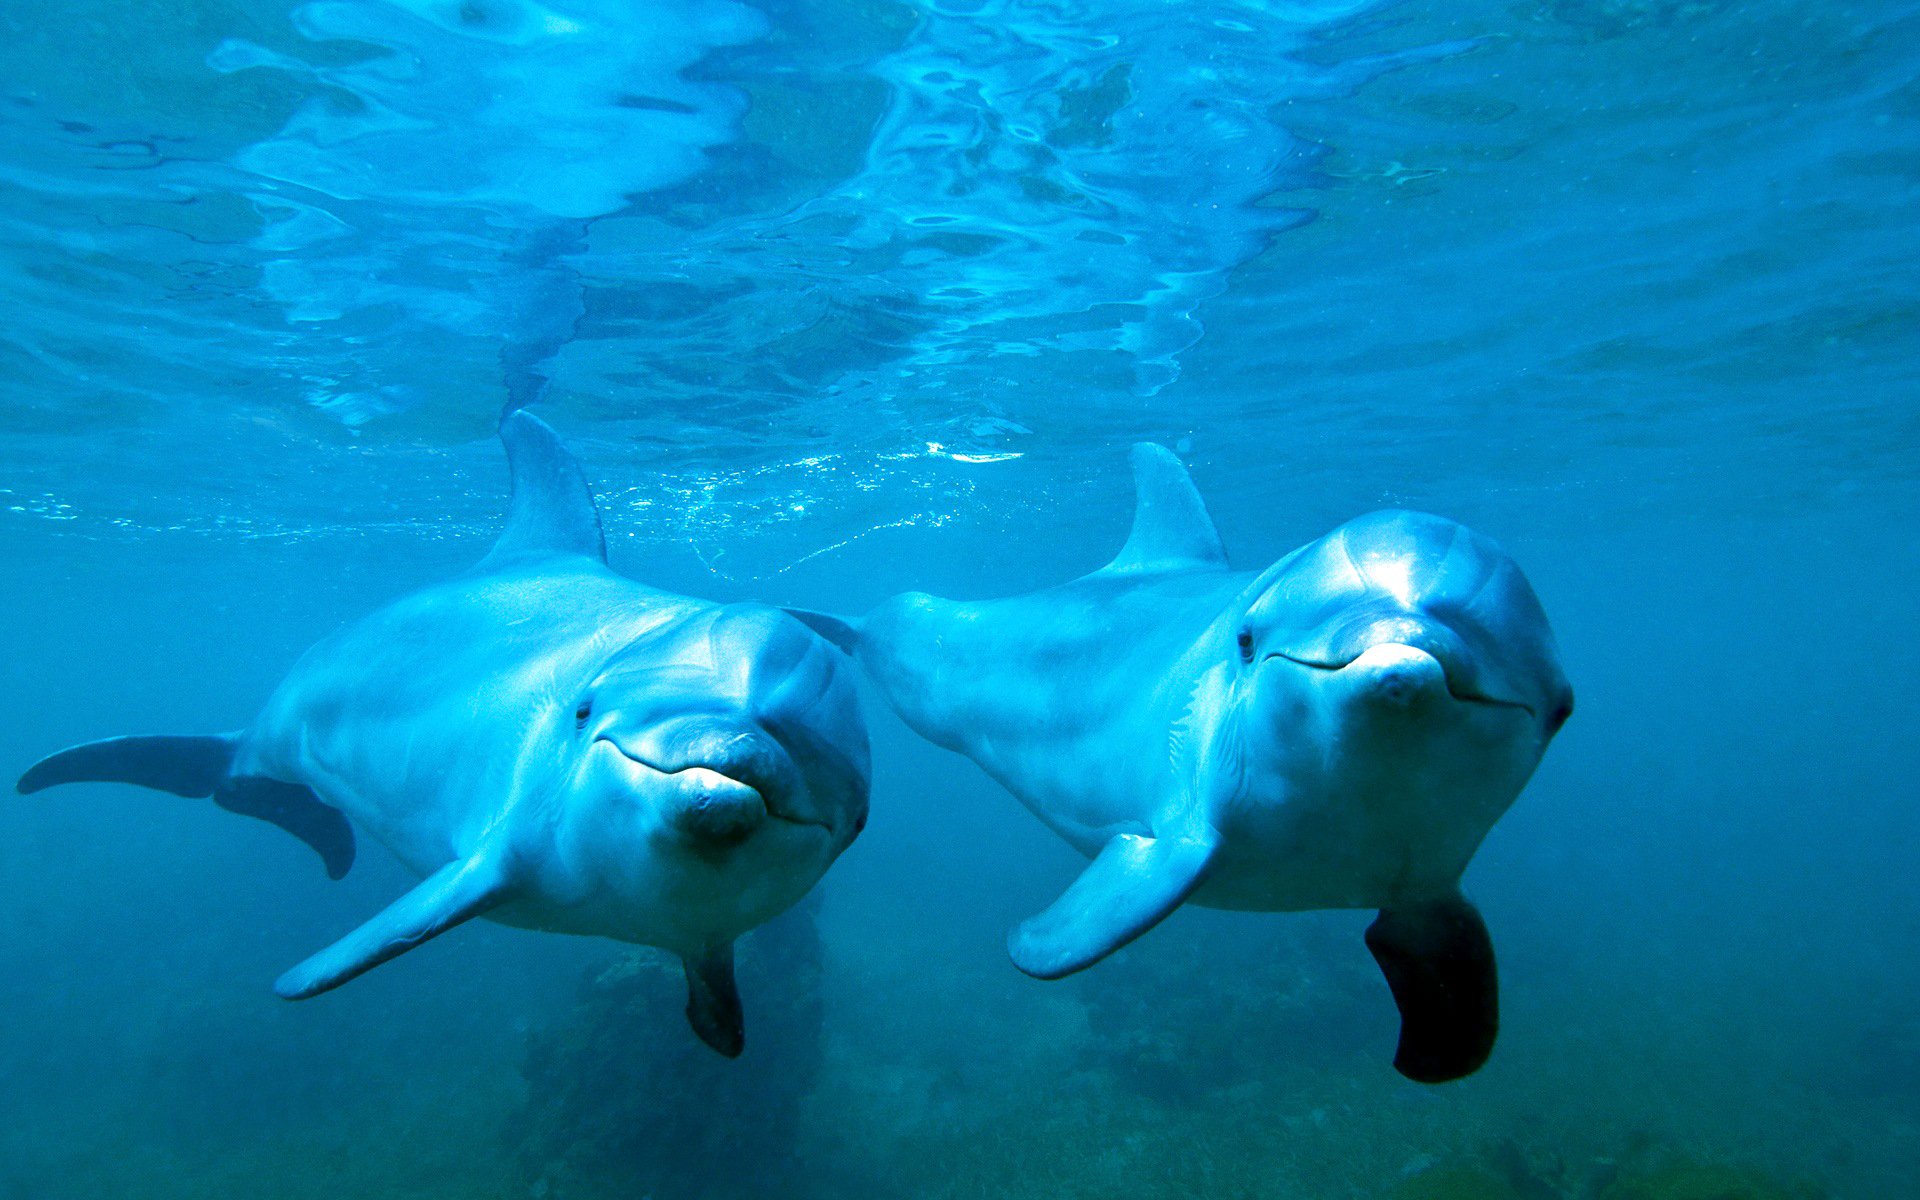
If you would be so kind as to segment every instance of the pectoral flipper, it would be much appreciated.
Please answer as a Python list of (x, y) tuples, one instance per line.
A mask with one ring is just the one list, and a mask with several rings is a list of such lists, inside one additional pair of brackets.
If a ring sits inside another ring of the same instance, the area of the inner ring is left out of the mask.
[(468, 859), (451, 861), (350, 934), (283, 974), (275, 984), (275, 994), (290, 1000), (305, 999), (330, 990), (456, 926), (503, 903), (511, 896), (511, 882), (506, 869), (508, 856), (486, 847)]
[(1129, 834), (1113, 838), (1065, 893), (1044, 911), (1017, 926), (1009, 936), (1008, 949), (1016, 967), (1042, 980), (1058, 978), (1093, 965), (1159, 923), (1192, 893), (1204, 877), (1217, 845), (1211, 829), (1186, 836), (1151, 837)]
[(1382, 910), (1364, 938), (1386, 977), (1403, 1022), (1394, 1065), (1403, 1075), (1418, 1082), (1439, 1083), (1463, 1077), (1479, 1069), (1489, 1057), (1498, 1033), (1497, 974), (1490, 937), (1478, 910), (1458, 893), (1440, 900)]
[(744, 1023), (742, 1006), (735, 979), (733, 943), (727, 942), (698, 957), (689, 957), (683, 960), (688, 988), (687, 1018), (692, 1029), (703, 1042), (718, 1053), (729, 1058), (737, 1057), (744, 1049)]

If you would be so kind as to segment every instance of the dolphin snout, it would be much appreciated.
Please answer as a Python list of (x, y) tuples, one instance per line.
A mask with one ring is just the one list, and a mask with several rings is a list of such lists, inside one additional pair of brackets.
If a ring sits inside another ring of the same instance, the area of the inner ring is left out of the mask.
[(1440, 662), (1429, 653), (1408, 644), (1389, 642), (1374, 645), (1363, 652), (1342, 671), (1356, 675), (1370, 698), (1382, 704), (1398, 707), (1409, 707), (1424, 697), (1444, 695), (1448, 689), (1445, 671)]
[(1465, 665), (1468, 657), (1459, 637), (1445, 626), (1415, 611), (1370, 606), (1348, 611), (1318, 627), (1276, 638), (1271, 652), (1304, 665), (1333, 670), (1344, 669), (1375, 647), (1397, 645), (1422, 652), (1452, 672)]
[(676, 792), (668, 812), (668, 821), (674, 828), (697, 842), (723, 848), (739, 845), (763, 823), (768, 814), (764, 799), (755, 788), (702, 766), (679, 771), (674, 777)]
[(1324, 652), (1328, 665), (1346, 665), (1356, 662), (1373, 649), (1386, 646), (1399, 646), (1421, 652), (1447, 671), (1450, 677), (1462, 673), (1470, 660), (1457, 635), (1445, 626), (1415, 611), (1359, 612), (1330, 632)]
[[(601, 736), (617, 743), (627, 756), (657, 771), (702, 784), (703, 788), (687, 792), (689, 828), (729, 829), (737, 822), (722, 814), (737, 807), (754, 818), (747, 832), (766, 815), (801, 824), (825, 824), (807, 812), (807, 786), (798, 765), (783, 744), (757, 723), (736, 713), (704, 713), (668, 720), (631, 734), (610, 730)], [(753, 796), (751, 804), (734, 792), (707, 787), (716, 779)]]
[(769, 735), (758, 728), (723, 724), (694, 728), (686, 734), (676, 756), (683, 763), (703, 767), (756, 790), (777, 814), (780, 801), (799, 788), (798, 772), (787, 752)]
[(1379, 668), (1380, 679), (1369, 681), (1384, 689), (1383, 699), (1401, 693), (1416, 694), (1430, 676), (1457, 700), (1526, 708), (1523, 703), (1509, 698), (1457, 631), (1423, 612), (1396, 607), (1370, 605), (1357, 608), (1275, 649), (1272, 653), (1305, 666), (1344, 672), (1365, 663)]

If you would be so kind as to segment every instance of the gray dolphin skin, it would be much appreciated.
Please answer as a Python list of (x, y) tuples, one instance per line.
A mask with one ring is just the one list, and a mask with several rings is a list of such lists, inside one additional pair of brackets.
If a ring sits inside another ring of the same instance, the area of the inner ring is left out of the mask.
[(580, 467), (541, 420), (516, 410), (500, 424), (513, 478), (507, 527), (490, 554), (469, 573), (414, 593), (317, 644), (300, 659), (249, 729), (215, 737), (124, 737), (72, 747), (36, 763), (17, 783), (21, 793), (78, 781), (123, 781), (196, 798), (278, 825), (318, 850), (331, 877), (343, 876), (355, 858), (354, 826), (383, 844), (425, 881), (363, 925), (283, 975), (275, 990), (289, 1000), (317, 996), (475, 916), (530, 929), (595, 935), (668, 949), (685, 961), (691, 1027), (713, 1049), (731, 1058), (743, 1049), (743, 1025), (733, 970), (733, 939), (799, 901), (865, 826), (870, 756), (850, 663), (792, 617), (766, 606), (713, 604), (644, 587), (608, 569), (598, 514)]
[(855, 624), (816, 614), (797, 614), (854, 653), (896, 711), (921, 736), (971, 759), (1093, 862), (1054, 905), (1014, 929), (1008, 947), (1020, 970), (1052, 979), (1091, 965), (1152, 927), (1183, 902), (1241, 910), (1379, 909), (1366, 937), (1403, 1017), (1395, 1067), (1423, 1083), (1459, 1078), (1485, 1063), (1497, 1032), (1496, 974), (1486, 926), (1458, 889), (1462, 872), (1489, 829), (1515, 800), (1573, 705), (1542, 606), (1514, 562), (1492, 541), (1442, 517), (1388, 510), (1352, 520), (1258, 574), (1231, 571), (1206, 509), (1180, 461), (1163, 447), (1137, 445), (1131, 457), (1139, 501), (1130, 540), (1108, 567), (1064, 586), (1010, 599), (963, 603), (916, 593), (895, 597)]

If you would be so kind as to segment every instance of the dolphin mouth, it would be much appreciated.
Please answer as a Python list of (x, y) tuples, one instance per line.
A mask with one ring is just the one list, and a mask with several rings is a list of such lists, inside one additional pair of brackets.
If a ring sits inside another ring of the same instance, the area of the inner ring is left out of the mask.
[[(1440, 662), (1448, 693), (1454, 700), (1465, 703), (1500, 708), (1511, 708), (1533, 714), (1532, 706), (1520, 701), (1488, 694), (1466, 684), (1460, 679), (1457, 671), (1448, 667), (1444, 659), (1428, 654)], [(1262, 662), (1278, 659), (1313, 670), (1331, 673), (1337, 672), (1351, 665), (1360, 655), (1356, 654), (1343, 660), (1325, 659), (1301, 656), (1275, 651), (1265, 655)]]
[(670, 767), (651, 761), (645, 756), (630, 750), (607, 732), (594, 737), (594, 744), (604, 743), (610, 746), (624, 759), (647, 770), (665, 777), (682, 776), (698, 770), (757, 793), (767, 816), (793, 826), (812, 826), (833, 833), (832, 825), (823, 819), (801, 815), (788, 810), (776, 802), (777, 789), (761, 788), (746, 780), (741, 779), (718, 766), (693, 761), (678, 767)]

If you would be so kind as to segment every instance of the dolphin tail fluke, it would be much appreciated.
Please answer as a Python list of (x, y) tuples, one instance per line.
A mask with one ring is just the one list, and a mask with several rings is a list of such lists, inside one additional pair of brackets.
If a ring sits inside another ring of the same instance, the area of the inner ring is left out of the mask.
[(73, 746), (42, 759), (27, 770), (16, 783), (17, 792), (27, 795), (55, 785), (80, 782), (126, 782), (190, 798), (210, 797), (226, 777), (239, 742), (236, 735), (209, 736), (133, 736), (112, 738)]
[(504, 867), (504, 855), (483, 850), (471, 857), (447, 864), (348, 935), (284, 973), (273, 986), (277, 995), (288, 1000), (305, 999), (329, 991), (506, 901), (511, 885)]
[(687, 1019), (695, 1034), (710, 1048), (728, 1058), (739, 1057), (744, 1047), (743, 1011), (735, 980), (733, 944), (729, 942), (698, 958), (683, 959), (688, 987)]
[(303, 786), (257, 776), (233, 776), (230, 771), (242, 737), (238, 734), (202, 736), (128, 736), (86, 743), (57, 752), (33, 765), (18, 779), (16, 790), (27, 795), (56, 785), (81, 782), (116, 782), (133, 784), (190, 798), (211, 798), (223, 809), (272, 823), (309, 845), (320, 855), (330, 877), (338, 880), (348, 871), (355, 857), (354, 835), (345, 817)]
[(845, 618), (812, 610), (787, 607), (786, 612), (829, 642), (851, 656), (855, 654), (860, 642), (860, 623), (857, 619)]
[(1492, 944), (1484, 922), (1473, 905), (1457, 893), (1436, 902), (1383, 909), (1364, 937), (1386, 977), (1403, 1022), (1394, 1064), (1400, 1073), (1418, 1082), (1440, 1084), (1478, 1071), (1490, 1055), (1498, 1030), (1497, 976)]
[(1155, 926), (1184, 901), (1202, 881), (1217, 844), (1212, 837), (1147, 837), (1128, 834), (1112, 839), (1083, 873), (1053, 905), (1016, 927), (1007, 940), (1009, 953), (1019, 970), (1041, 979), (1055, 979), (1091, 966)]

